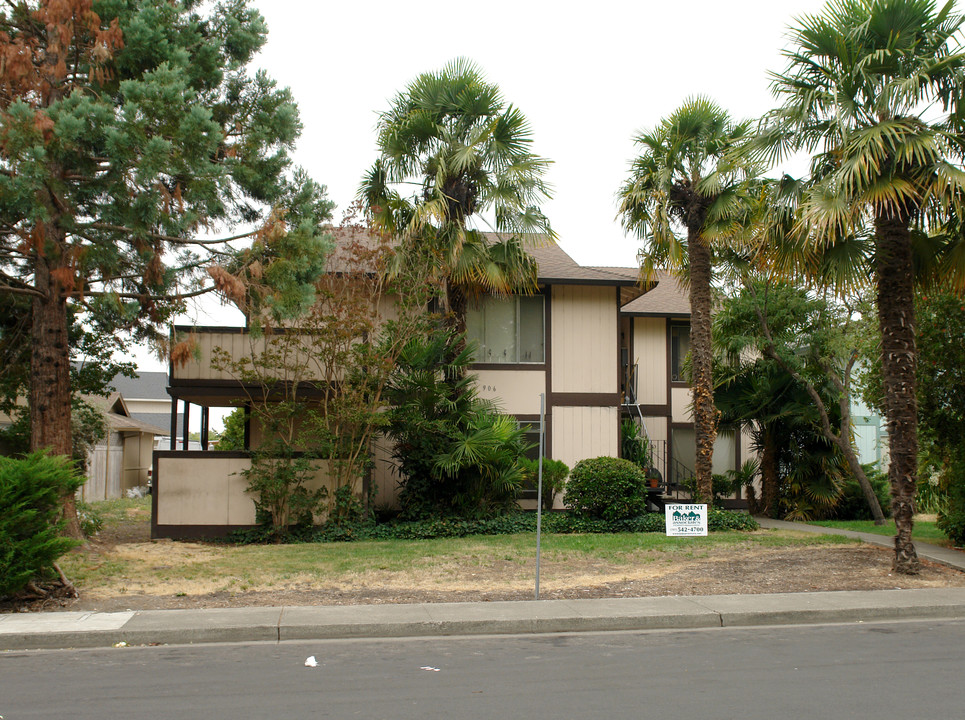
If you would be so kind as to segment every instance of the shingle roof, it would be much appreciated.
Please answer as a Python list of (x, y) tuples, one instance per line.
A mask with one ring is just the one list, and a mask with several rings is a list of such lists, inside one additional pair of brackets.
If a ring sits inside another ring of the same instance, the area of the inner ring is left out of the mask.
[(109, 412), (106, 416), (109, 426), (115, 431), (133, 431), (152, 434), (158, 436), (165, 436), (169, 435), (170, 431), (152, 423), (145, 422), (136, 418)]
[(685, 286), (674, 276), (664, 271), (657, 271), (656, 284), (648, 292), (624, 305), (621, 310), (621, 314), (633, 316), (664, 316), (689, 317), (691, 313), (690, 308), (689, 295)]
[(116, 375), (111, 382), (116, 391), (129, 400), (142, 399), (157, 399), (170, 400), (170, 396), (167, 391), (168, 377), (166, 372), (137, 372), (137, 378), (130, 378), (120, 374)]

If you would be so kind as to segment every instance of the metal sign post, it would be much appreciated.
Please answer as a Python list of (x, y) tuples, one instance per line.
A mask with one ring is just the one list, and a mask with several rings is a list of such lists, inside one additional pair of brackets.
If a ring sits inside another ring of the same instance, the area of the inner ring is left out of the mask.
[(545, 394), (541, 393), (540, 398), (539, 454), (538, 463), (537, 511), (537, 532), (535, 593), (535, 600), (539, 600), (540, 570), (541, 542), (542, 491), (543, 461), (545, 442), (544, 438), (545, 434), (544, 415), (545, 409)]

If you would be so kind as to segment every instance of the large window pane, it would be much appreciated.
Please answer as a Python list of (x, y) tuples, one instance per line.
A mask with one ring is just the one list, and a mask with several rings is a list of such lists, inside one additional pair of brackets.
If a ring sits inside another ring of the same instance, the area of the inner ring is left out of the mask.
[(684, 361), (690, 350), (690, 330), (689, 326), (683, 325), (672, 325), (670, 330), (671, 336), (671, 380), (675, 382), (686, 382), (683, 372), (683, 367)]
[(475, 346), (474, 359), (477, 362), (485, 362), (486, 351), (485, 330), (485, 316), (484, 307), (470, 307), (466, 313), (467, 341), (471, 344)]
[(519, 363), (544, 363), (544, 298), (540, 296), (525, 296), (518, 298), (519, 306)]
[(467, 312), (467, 338), (477, 346), (475, 361), (479, 363), (541, 363), (545, 361), (545, 339), (544, 298), (540, 296), (522, 296), (505, 298), (487, 297)]
[(517, 362), (517, 338), (516, 305), (515, 298), (493, 298), (486, 301), (485, 310), (485, 324), (486, 356), (484, 362), (495, 363), (508, 363)]

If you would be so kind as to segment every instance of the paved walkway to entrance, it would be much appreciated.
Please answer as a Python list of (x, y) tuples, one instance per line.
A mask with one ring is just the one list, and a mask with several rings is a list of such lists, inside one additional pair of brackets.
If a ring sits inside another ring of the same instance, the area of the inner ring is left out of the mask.
[[(894, 549), (894, 536), (859, 532), (786, 521), (756, 517), (762, 527), (767, 528), (798, 531), (819, 534), (831, 534), (856, 538), (866, 543)], [(965, 572), (965, 552), (915, 540), (915, 548), (920, 557), (960, 570)]]

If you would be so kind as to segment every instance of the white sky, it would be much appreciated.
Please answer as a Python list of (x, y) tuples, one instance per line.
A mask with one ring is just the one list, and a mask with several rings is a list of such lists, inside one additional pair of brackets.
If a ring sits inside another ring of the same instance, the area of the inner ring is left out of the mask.
[[(457, 56), (469, 57), (501, 89), (505, 99), (520, 108), (531, 124), (535, 153), (554, 161), (547, 176), (555, 196), (543, 209), (559, 236), (562, 248), (583, 265), (633, 265), (638, 242), (624, 233), (616, 217), (615, 195), (635, 154), (632, 136), (655, 125), (692, 95), (707, 95), (737, 118), (756, 118), (773, 105), (767, 72), (783, 70), (787, 27), (800, 15), (821, 12), (822, 0), (690, 0), (686, 2), (619, 2), (608, 0), (570, 5), (501, 0), (478, 3), (373, 1), (310, 3), (300, 0), (253, 0), (267, 20), (270, 38), (255, 64), (293, 92), (305, 127), (294, 158), (319, 182), (325, 184), (337, 205), (335, 219), (352, 200), (361, 177), (374, 160), (377, 113), (388, 108), (391, 98), (422, 72), (438, 69)], [(231, 314), (211, 300), (180, 322), (241, 324), (240, 314)], [(167, 365), (138, 352), (141, 369), (163, 369)]]

